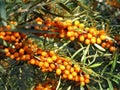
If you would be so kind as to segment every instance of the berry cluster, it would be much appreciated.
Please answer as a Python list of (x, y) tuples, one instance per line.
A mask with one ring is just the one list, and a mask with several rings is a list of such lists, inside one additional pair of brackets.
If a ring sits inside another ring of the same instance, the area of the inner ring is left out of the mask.
[(47, 78), (48, 79), (44, 82), (40, 83), (35, 86), (33, 90), (56, 90), (56, 86), (58, 82), (56, 80)]
[(42, 72), (53, 72), (57, 74), (55, 75), (59, 75), (62, 76), (63, 79), (70, 80), (80, 83), (83, 86), (88, 83), (89, 83), (89, 75), (83, 72), (83, 70), (79, 67), (81, 66), (77, 64), (73, 64), (72, 61), (72, 60), (62, 57), (61, 57), (58, 55), (53, 51), (47, 51), (40, 49), (42, 48), (37, 47), (37, 45), (32, 43), (32, 41), (28, 39), (27, 39), (21, 43), (15, 43), (15, 47), (13, 48), (4, 48), (5, 52), (6, 52), (5, 54), (6, 56), (11, 58), (12, 59), (16, 60), (20, 61), (18, 60), (26, 61), (30, 64), (37, 66), (41, 69)]
[[(114, 45), (114, 41), (113, 41), (110, 39), (109, 38), (106, 32), (104, 31), (106, 30), (98, 30), (94, 27), (84, 27), (86, 26), (82, 23), (81, 23), (77, 20), (73, 22), (70, 20), (63, 20), (63, 18), (56, 18), (53, 20), (52, 20), (49, 18), (47, 18), (44, 22), (42, 19), (38, 18), (35, 21), (38, 23), (36, 24), (45, 25), (41, 27), (39, 26), (38, 26), (33, 27), (37, 30), (46, 30), (51, 31), (56, 33), (60, 33), (58, 34), (38, 34), (36, 35), (42, 36), (56, 38), (63, 38), (70, 39), (72, 41), (77, 40), (77, 41), (86, 45), (93, 44), (97, 44), (102, 46), (102, 47), (110, 50), (110, 52), (114, 52), (116, 49)], [(107, 42), (111, 42), (109, 43)], [(105, 43), (106, 45), (104, 45)], [(108, 45), (106, 44), (110, 44)]]

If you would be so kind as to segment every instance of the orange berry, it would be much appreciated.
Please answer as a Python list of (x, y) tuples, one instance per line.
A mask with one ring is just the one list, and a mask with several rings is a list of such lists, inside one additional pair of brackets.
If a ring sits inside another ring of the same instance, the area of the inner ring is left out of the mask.
[(72, 42), (73, 41), (75, 40), (75, 37), (73, 36), (69, 38)]
[(13, 59), (15, 58), (14, 55), (10, 55), (10, 58)]
[(72, 66), (70, 69), (71, 74), (73, 71), (74, 73), (74, 68)]
[(35, 59), (31, 59), (30, 61), (31, 62), (29, 63), (34, 65), (35, 63)]
[(72, 74), (69, 74), (68, 77), (69, 80), (72, 80), (73, 78)]
[(65, 74), (63, 74), (62, 77), (66, 79), (68, 76)]
[(64, 65), (60, 65), (59, 67), (61, 70), (65, 70), (65, 66)]
[(15, 36), (12, 35), (10, 38), (11, 41), (15, 41), (16, 40)]
[(100, 38), (97, 38), (96, 42), (98, 43), (96, 44), (101, 44), (102, 42)]
[(74, 72), (72, 72), (72, 76), (77, 76), (77, 74), (74, 70)]
[(89, 74), (85, 74), (84, 77), (84, 78), (88, 78), (89, 80), (90, 76)]
[(92, 34), (90, 33), (88, 33), (87, 36), (88, 39), (91, 39), (92, 38)]
[(100, 45), (104, 48), (106, 47), (106, 43), (104, 42)]
[(72, 26), (68, 26), (67, 28), (69, 31), (73, 30), (73, 27)]
[(61, 69), (57, 68), (59, 69), (56, 69), (56, 74), (59, 75), (62, 73)]
[(85, 40), (84, 36), (82, 35), (79, 36), (79, 41), (82, 42)]
[(109, 42), (106, 43), (106, 48), (109, 48), (111, 46)]
[(48, 57), (48, 53), (46, 51), (42, 51), (41, 54), (43, 57)]
[(87, 27), (86, 26), (85, 31), (89, 31), (89, 29), (91, 28)]
[(55, 55), (54, 55), (51, 57), (53, 61), (56, 61), (57, 60), (57, 56)]
[(74, 79), (77, 83), (80, 79), (79, 78), (79, 77), (80, 76), (75, 76)]
[(82, 23), (81, 22), (78, 26), (79, 28), (84, 29), (85, 25)]
[(93, 36), (90, 40), (90, 41), (92, 44), (96, 43), (96, 38), (94, 37)]
[(105, 34), (105, 30), (100, 30), (99, 33), (101, 35)]
[(53, 64), (50, 64), (50, 67), (53, 69), (55, 69), (56, 65), (55, 67), (55, 64), (51, 63)]
[(11, 28), (10, 24), (9, 26), (8, 24), (6, 27), (7, 30), (10, 30)]
[(85, 82), (80, 82), (81, 87), (82, 86), (85, 86)]
[(47, 60), (48, 63), (52, 63), (53, 62), (52, 58), (48, 57)]
[(20, 55), (24, 55), (24, 49), (22, 47), (20, 50), (19, 48), (19, 53)]
[(79, 72), (80, 70), (79, 66), (78, 65), (74, 65), (74, 68), (75, 72)]
[(74, 31), (68, 31), (67, 33), (67, 37), (71, 37), (74, 36)]
[(46, 69), (47, 68), (49, 67), (49, 63), (48, 62), (44, 62), (43, 65)]
[(92, 27), (94, 28), (90, 28), (89, 31), (89, 33), (93, 34), (96, 30), (96, 28)]
[(14, 55), (15, 58), (19, 57), (19, 53), (17, 52), (15, 52)]
[(85, 42), (86, 45), (89, 45), (90, 43), (90, 39), (86, 39)]
[(49, 55), (51, 56), (55, 55), (55, 52), (53, 51), (49, 51)]
[(66, 75), (70, 74), (70, 71), (68, 70), (64, 70), (64, 72)]
[(87, 83), (91, 82), (90, 81), (89, 78), (85, 78), (84, 82)]
[(80, 23), (78, 20), (75, 20), (74, 23), (74, 25), (78, 26)]
[(84, 82), (84, 76), (80, 76), (80, 82)]
[(71, 66), (68, 64), (66, 67), (67, 70), (70, 70)]
[(109, 48), (110, 52), (113, 52), (117, 49), (113, 46), (112, 46)]
[(38, 66), (41, 67), (43, 66), (43, 62), (39, 62)]
[(0, 31), (0, 36), (5, 36), (6, 34), (6, 33), (2, 31), (1, 33)]
[(106, 35), (102, 34), (101, 36), (100, 34), (100, 39), (103, 40), (107, 39), (106, 38)]

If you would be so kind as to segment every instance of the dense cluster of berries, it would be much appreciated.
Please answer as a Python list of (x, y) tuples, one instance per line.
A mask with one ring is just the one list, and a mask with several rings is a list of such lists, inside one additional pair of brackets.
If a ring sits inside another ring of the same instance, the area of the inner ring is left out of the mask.
[(44, 82), (40, 83), (35, 86), (33, 90), (56, 90), (56, 86), (58, 82), (57, 81), (53, 79), (47, 78), (48, 79)]
[(21, 43), (14, 43), (15, 47), (11, 48), (13, 47), (4, 48), (5, 52), (6, 52), (5, 54), (6, 56), (11, 58), (12, 59), (16, 60), (20, 60), (28, 62), (30, 64), (37, 66), (41, 69), (42, 72), (53, 72), (57, 74), (55, 75), (59, 75), (62, 76), (62, 79), (70, 80), (75, 81), (79, 83), (83, 86), (88, 83), (89, 83), (89, 75), (83, 72), (81, 68), (80, 69), (80, 65), (76, 64), (74, 64), (73, 65), (72, 60), (61, 57), (58, 55), (53, 51), (45, 51), (40, 48), (38, 48), (36, 44), (33, 44), (31, 40), (27, 39)]
[(37, 30), (44, 30), (53, 31), (51, 32), (60, 33), (58, 34), (36, 34), (40, 36), (50, 37), (63, 38), (70, 39), (72, 41), (77, 40), (77, 41), (86, 45), (93, 44), (98, 44), (102, 46), (102, 47), (110, 50), (110, 52), (112, 52), (116, 50), (115, 45), (114, 47), (114, 42), (112, 40), (108, 39), (108, 36), (106, 32), (104, 31), (106, 30), (98, 30), (94, 27), (84, 27), (86, 26), (82, 23), (81, 23), (77, 20), (73, 22), (70, 20), (63, 20), (63, 18), (56, 18), (53, 20), (52, 20), (49, 18), (47, 18), (44, 22), (42, 19), (38, 18), (34, 21), (38, 22), (36, 23), (40, 25), (45, 25), (41, 27), (39, 26), (38, 26), (33, 27)]

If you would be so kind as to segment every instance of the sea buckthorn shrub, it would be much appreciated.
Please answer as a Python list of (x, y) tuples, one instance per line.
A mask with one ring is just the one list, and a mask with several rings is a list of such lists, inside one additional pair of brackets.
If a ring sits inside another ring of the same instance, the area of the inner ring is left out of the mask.
[[(0, 56), (0, 79), (1, 77), (0, 83), (1, 85), (0, 90), (8, 89), (15, 90), (48, 90), (89, 90), (108, 89), (113, 90), (119, 89), (120, 81), (119, 65), (120, 63), (120, 37), (119, 26), (118, 24), (120, 19), (115, 17), (118, 8), (117, 4), (113, 5), (109, 0), (103, 1), (95, 0), (91, 1), (87, 0), (70, 0), (66, 1), (62, 0), (58, 1), (54, 0), (39, 0), (41, 1), (35, 0), (31, 1), (31, 0), (8, 1), (1, 0), (0, 3)], [(113, 7), (115, 10), (114, 15), (110, 13), (113, 12)], [(102, 8), (107, 11), (105, 13)]]

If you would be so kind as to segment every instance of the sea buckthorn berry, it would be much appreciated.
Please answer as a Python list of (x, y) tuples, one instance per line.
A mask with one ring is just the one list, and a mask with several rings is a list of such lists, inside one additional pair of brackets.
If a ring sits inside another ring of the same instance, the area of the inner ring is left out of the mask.
[(109, 48), (110, 52), (113, 52), (117, 49), (113, 46), (112, 46)]
[(64, 73), (67, 75), (71, 74), (70, 73), (70, 71), (68, 70), (64, 70)]
[(74, 70), (74, 72), (72, 72), (72, 76), (77, 76), (77, 74)]
[(74, 36), (74, 31), (68, 31), (67, 34), (68, 37), (70, 37)]
[(80, 76), (80, 82), (84, 82), (84, 76)]
[(90, 76), (89, 74), (85, 74), (84, 77), (84, 78), (88, 78), (89, 80)]
[(22, 47), (20, 50), (19, 48), (19, 53), (20, 55), (24, 55), (24, 49)]
[(49, 63), (48, 62), (44, 62), (43, 66), (46, 68), (50, 67), (49, 66)]
[(105, 30), (100, 30), (99, 33), (100, 35), (104, 35), (105, 34)]
[(104, 42), (100, 45), (104, 48), (106, 47), (106, 42)]
[(96, 42), (98, 43), (96, 44), (101, 44), (102, 42), (100, 38), (97, 38)]
[(86, 39), (85, 42), (86, 45), (89, 45), (90, 43), (90, 39)]
[(90, 28), (89, 31), (89, 33), (93, 34), (96, 30), (96, 28)]
[(78, 20), (75, 20), (74, 23), (74, 25), (78, 26), (80, 23)]
[(64, 65), (60, 65), (59, 67), (61, 70), (65, 70), (65, 66)]
[(90, 41), (92, 44), (96, 43), (96, 37), (92, 37), (90, 40)]
[(87, 83), (91, 82), (90, 81), (89, 78), (85, 78), (84, 82)]
[(85, 25), (82, 23), (81, 22), (78, 26), (79, 28), (84, 29)]
[(100, 39), (103, 40), (107, 39), (106, 38), (106, 35), (102, 34), (101, 36), (100, 34)]
[(73, 78), (72, 74), (69, 74), (68, 77), (69, 80), (72, 80)]
[(42, 51), (41, 54), (43, 57), (48, 57), (48, 53), (44, 51)]
[(59, 69), (56, 69), (56, 74), (59, 75), (62, 73), (61, 69), (57, 68)]
[(88, 33), (87, 36), (88, 39), (91, 39), (92, 38), (92, 34)]
[(109, 48), (111, 46), (109, 42), (106, 43), (106, 48)]
[(52, 58), (48, 57), (47, 60), (48, 63), (52, 63), (53, 62)]
[(73, 29), (73, 26), (69, 26), (66, 28), (70, 31), (74, 30)]
[(89, 29), (91, 28), (87, 27), (86, 26), (85, 31), (89, 31)]
[(51, 63), (50, 66), (52, 69), (55, 69), (56, 65), (55, 67), (55, 64)]
[(71, 39), (69, 40), (74, 41), (75, 39), (75, 37), (73, 36), (69, 38)]
[(79, 76), (75, 76), (74, 79), (76, 82), (80, 81)]
[(82, 35), (79, 36), (79, 41), (82, 42), (85, 40), (84, 36)]
[(35, 63), (35, 59), (31, 59), (30, 61), (31, 62), (29, 63), (34, 65)]
[(85, 82), (80, 82), (81, 87), (82, 86), (85, 86)]

